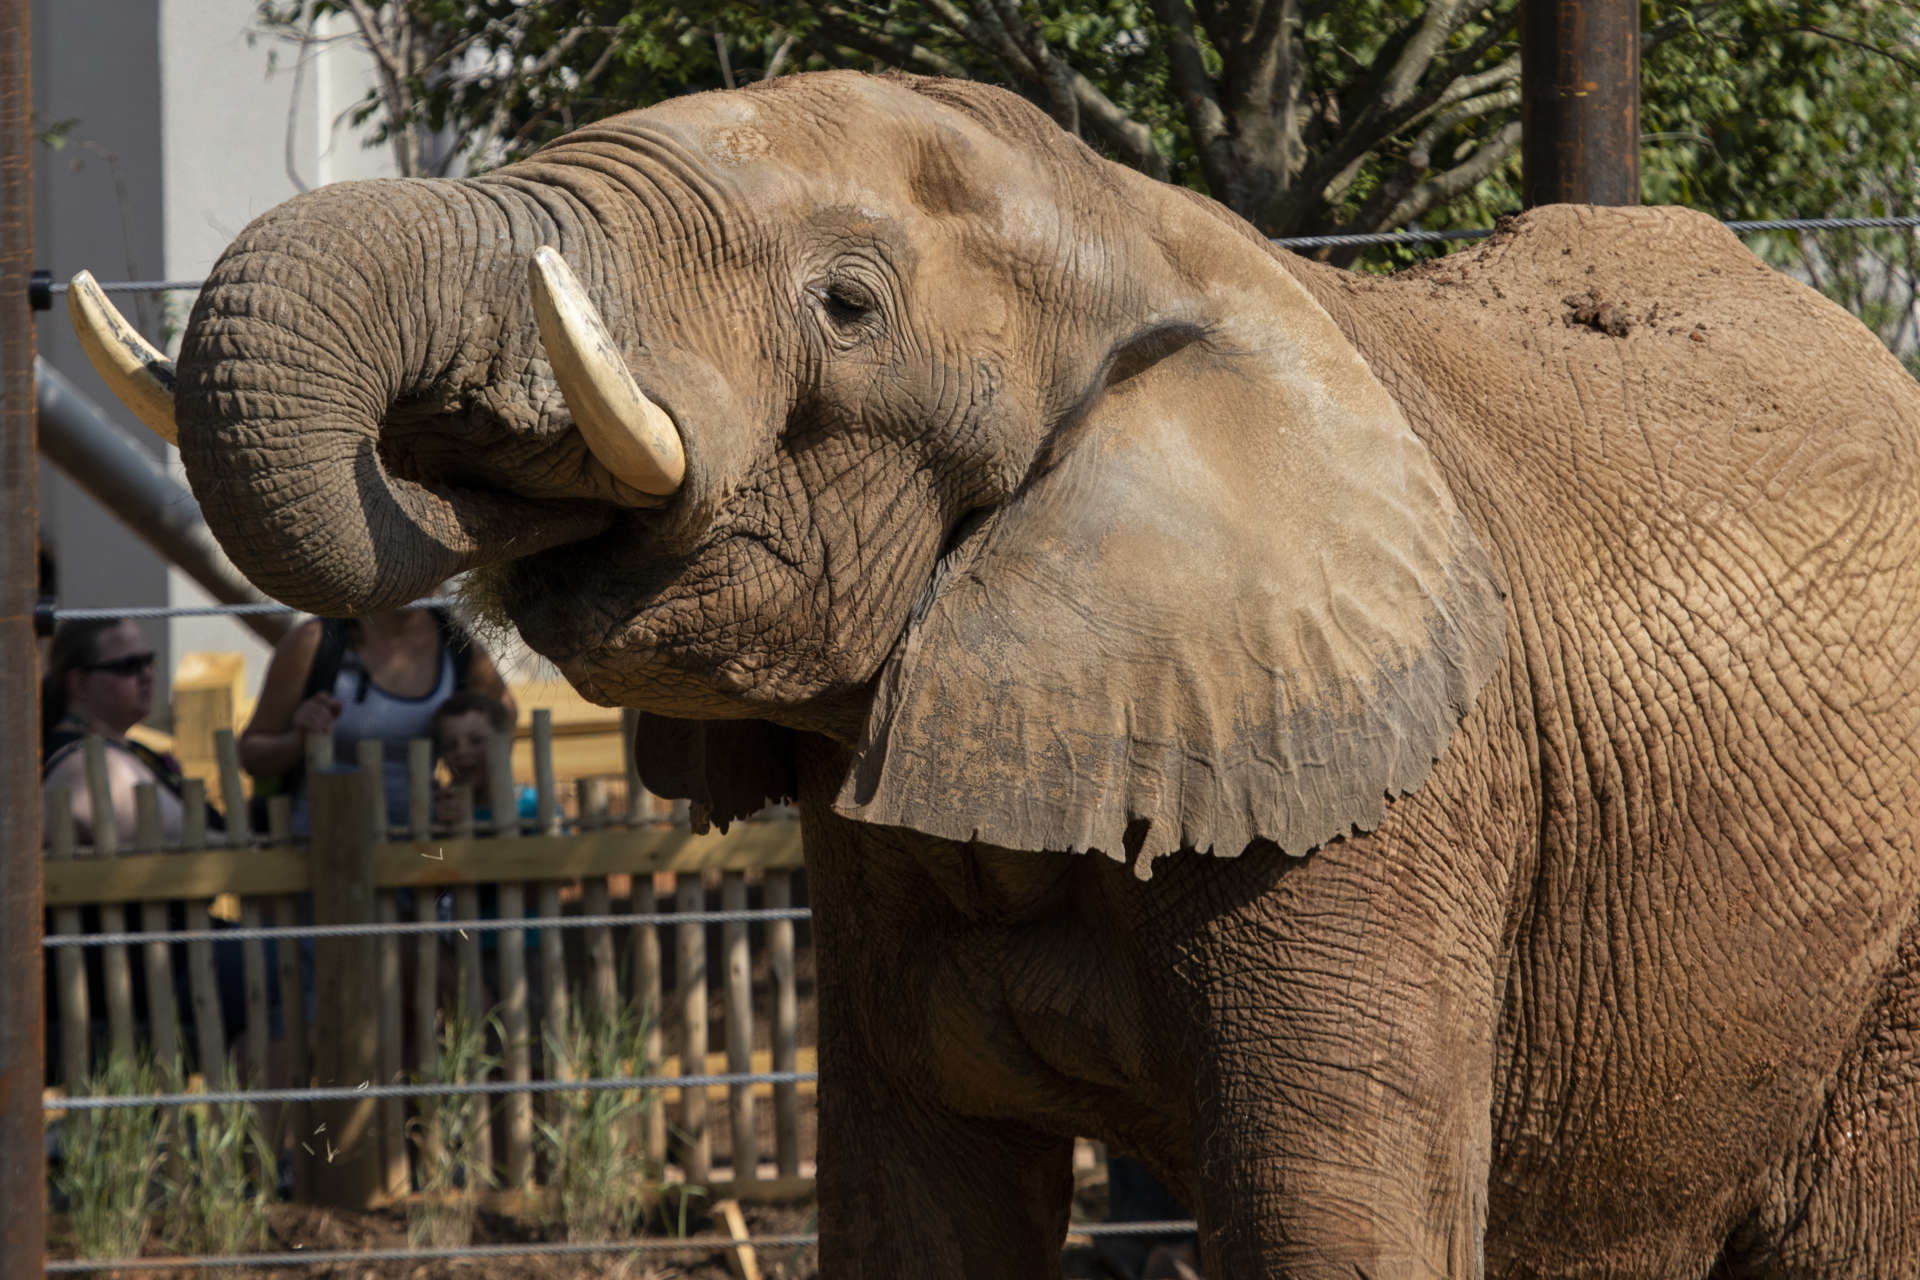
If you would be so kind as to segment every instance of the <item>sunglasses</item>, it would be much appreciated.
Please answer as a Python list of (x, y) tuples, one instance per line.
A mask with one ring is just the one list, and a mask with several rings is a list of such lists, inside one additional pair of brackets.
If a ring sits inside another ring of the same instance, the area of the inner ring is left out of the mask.
[(121, 677), (131, 677), (144, 674), (155, 666), (156, 654), (149, 652), (134, 654), (110, 661), (87, 664), (83, 669), (90, 672), (99, 672)]

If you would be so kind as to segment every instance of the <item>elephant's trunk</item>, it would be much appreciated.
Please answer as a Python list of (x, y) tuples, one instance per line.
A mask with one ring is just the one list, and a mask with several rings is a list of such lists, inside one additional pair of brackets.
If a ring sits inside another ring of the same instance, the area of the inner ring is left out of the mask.
[(291, 201), (250, 226), (216, 265), (192, 315), (180, 354), (176, 406), (183, 462), (210, 527), (242, 570), (265, 591), (299, 608), (330, 615), (360, 614), (405, 603), (465, 569), (587, 536), (605, 524), (611, 511), (602, 504), (529, 499), (470, 475), (459, 481), (396, 465), (381, 436), (396, 406), (463, 405), (507, 366), (523, 377), (531, 351), (501, 352), (502, 335), (527, 329), (512, 322), (517, 298), (524, 308), (526, 260), (539, 244), (578, 241), (590, 228), (560, 225), (512, 192), (451, 182), (342, 183)]

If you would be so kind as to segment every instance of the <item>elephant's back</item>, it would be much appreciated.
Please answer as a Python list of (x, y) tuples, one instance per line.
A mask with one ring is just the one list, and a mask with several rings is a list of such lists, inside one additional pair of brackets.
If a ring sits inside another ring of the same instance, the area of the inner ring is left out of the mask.
[(1762, 526), (1802, 523), (1815, 539), (1820, 510), (1836, 515), (1877, 494), (1910, 495), (1920, 488), (1920, 385), (1847, 311), (1763, 263), (1716, 220), (1684, 209), (1549, 206), (1510, 220), (1482, 245), (1387, 279), (1313, 270), (1306, 281), (1336, 315), (1437, 455), (1458, 447), (1496, 453), (1542, 495), (1575, 502), (1600, 520), (1608, 513), (1697, 522), (1742, 515)]
[[(1678, 211), (1549, 208), (1526, 215), (1485, 246), (1385, 281), (1296, 266), (1407, 413), (1495, 562), (1509, 595), (1512, 701), (1531, 752), (1541, 837), (1516, 875), (1522, 914), (1502, 1035), (1501, 1090), (1528, 1106), (1496, 1105), (1493, 1252), (1542, 1244), (1532, 1225), (1551, 1219), (1600, 1241), (1737, 1218), (1727, 1187), (1755, 1187), (1806, 1141), (1842, 1053), (1879, 990), (1920, 891), (1920, 386), (1851, 315), (1761, 263), (1711, 219)], [(1556, 1205), (1517, 1191), (1545, 1184), (1566, 1189)], [(1698, 1168), (1727, 1173), (1708, 1191)]]
[(1714, 631), (1739, 649), (1735, 667), (1767, 661), (1862, 692), (1905, 693), (1909, 660), (1920, 651), (1920, 383), (1845, 310), (1759, 261), (1718, 222), (1689, 210), (1552, 206), (1515, 218), (1484, 245), (1386, 280), (1308, 269), (1305, 280), (1354, 340), (1429, 447), (1495, 560), (1514, 578), (1551, 576), (1555, 596), (1636, 617), (1650, 630)]

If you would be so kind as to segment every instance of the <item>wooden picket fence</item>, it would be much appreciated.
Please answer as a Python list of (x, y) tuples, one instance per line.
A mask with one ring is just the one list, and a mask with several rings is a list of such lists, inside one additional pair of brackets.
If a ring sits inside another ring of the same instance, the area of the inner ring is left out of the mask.
[[(287, 796), (273, 799), (266, 832), (249, 831), (243, 806), (232, 806), (227, 833), (208, 832), (203, 782), (187, 780), (183, 838), (165, 842), (154, 788), (138, 789), (136, 838), (126, 849), (104, 828), (92, 848), (77, 847), (69, 806), (49, 805), (46, 889), (50, 933), (134, 930), (208, 929), (213, 901), (237, 902), (237, 925), (395, 923), (403, 918), (479, 920), (484, 891), (491, 890), (495, 919), (526, 920), (485, 948), (480, 932), (317, 938), (305, 975), (301, 947), (287, 939), (217, 944), (240, 949), (245, 1025), (224, 1026), (214, 942), (108, 944), (88, 963), (79, 947), (54, 948), (50, 1026), (60, 1041), (59, 1075), (67, 1089), (84, 1090), (103, 1054), (150, 1052), (161, 1065), (191, 1059), (204, 1085), (278, 1088), (434, 1079), (436, 1028), (451, 998), (497, 1016), (497, 1078), (515, 1082), (572, 1078), (565, 1048), (569, 1008), (580, 1001), (602, 1016), (622, 1007), (643, 1020), (645, 1050), (626, 1074), (668, 1076), (813, 1071), (813, 1050), (801, 1042), (807, 927), (792, 920), (537, 928), (569, 914), (672, 913), (794, 906), (801, 858), (799, 828), (788, 811), (735, 825), (729, 833), (694, 834), (684, 812), (644, 793), (626, 732), (626, 777), (577, 778), (567, 805), (554, 782), (551, 717), (533, 713), (536, 817), (516, 817), (508, 735), (493, 743), (488, 781), (497, 816), (478, 830), (469, 788), (453, 789), (451, 821), (435, 822), (434, 754), (424, 739), (409, 744), (410, 822), (388, 830), (375, 743), (350, 767), (335, 764), (327, 737), (308, 743), (313, 836), (295, 841)], [(674, 1087), (656, 1092), (631, 1133), (651, 1167), (722, 1198), (792, 1198), (811, 1193), (811, 1082)], [(407, 1195), (426, 1150), (410, 1137), (407, 1099), (292, 1102), (264, 1108), (280, 1152), (292, 1156), (297, 1197), (342, 1205)], [(553, 1172), (537, 1159), (535, 1115), (567, 1095), (517, 1092), (472, 1100), (492, 1113), (479, 1153), (505, 1190), (534, 1190)], [(104, 743), (87, 743), (87, 783), (96, 813), (110, 811)], [(215, 735), (221, 792), (244, 794), (234, 736)], [(91, 1007), (89, 964), (105, 1006), (102, 1020)], [(183, 955), (186, 972), (180, 1009), (173, 967)], [(717, 1050), (709, 1020), (719, 1007)]]

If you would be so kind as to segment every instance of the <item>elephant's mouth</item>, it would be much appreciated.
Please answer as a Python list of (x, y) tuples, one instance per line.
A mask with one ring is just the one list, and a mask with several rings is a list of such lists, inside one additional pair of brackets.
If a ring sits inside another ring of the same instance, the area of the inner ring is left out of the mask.
[(659, 582), (648, 582), (646, 557), (634, 552), (650, 540), (641, 513), (609, 511), (607, 522), (592, 535), (498, 563), (469, 575), (464, 591), (477, 608), (511, 622), (529, 646), (573, 676), (588, 666), (598, 666), (632, 626), (639, 608), (659, 589)]

